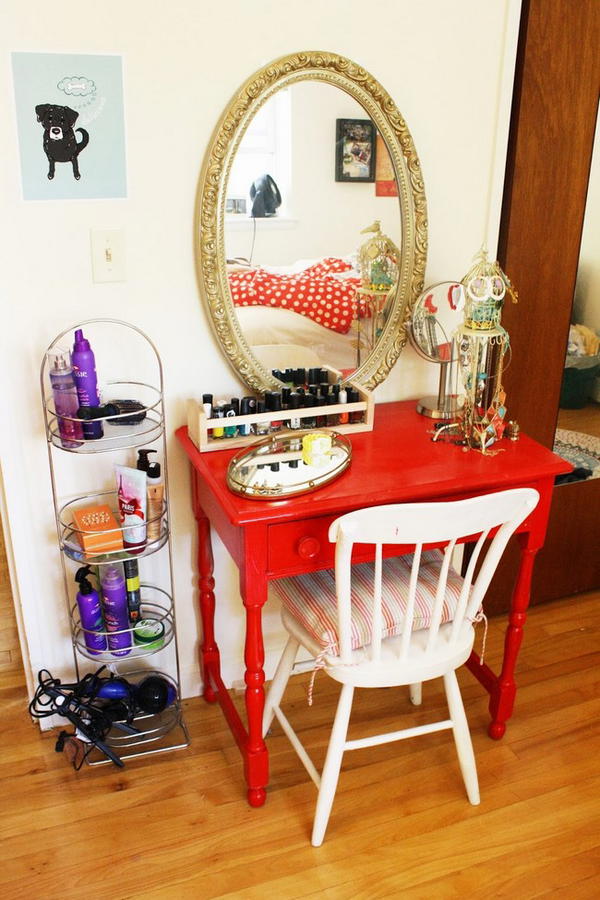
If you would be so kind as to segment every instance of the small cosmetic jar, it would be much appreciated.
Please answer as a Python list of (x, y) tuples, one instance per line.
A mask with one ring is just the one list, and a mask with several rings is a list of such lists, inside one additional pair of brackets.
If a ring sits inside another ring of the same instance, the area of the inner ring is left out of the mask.
[(304, 463), (309, 466), (321, 467), (328, 464), (330, 458), (332, 446), (332, 439), (330, 435), (318, 433), (307, 433), (302, 440), (302, 458)]
[(145, 618), (139, 621), (133, 628), (134, 643), (139, 646), (149, 651), (155, 651), (161, 649), (164, 643), (165, 630), (164, 625), (160, 620)]
[(520, 434), (520, 428), (519, 424), (514, 420), (507, 422), (506, 435), (510, 440), (515, 441), (519, 440)]

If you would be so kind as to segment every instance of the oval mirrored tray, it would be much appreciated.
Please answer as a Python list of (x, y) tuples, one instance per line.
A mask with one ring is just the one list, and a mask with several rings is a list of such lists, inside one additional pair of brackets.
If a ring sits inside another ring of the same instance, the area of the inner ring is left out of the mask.
[(337, 478), (350, 464), (352, 453), (352, 444), (344, 435), (325, 429), (314, 431), (299, 431), (281, 436), (273, 435), (252, 445), (234, 456), (228, 465), (227, 484), (231, 491), (249, 498), (269, 500), (283, 499), (315, 490)]

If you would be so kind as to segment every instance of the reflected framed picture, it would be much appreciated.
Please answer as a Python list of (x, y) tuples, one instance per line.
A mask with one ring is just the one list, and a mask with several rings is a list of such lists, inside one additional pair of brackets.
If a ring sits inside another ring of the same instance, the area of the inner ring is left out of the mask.
[(368, 119), (336, 119), (336, 152), (335, 181), (340, 182), (375, 182), (376, 143), (376, 129), (374, 123)]

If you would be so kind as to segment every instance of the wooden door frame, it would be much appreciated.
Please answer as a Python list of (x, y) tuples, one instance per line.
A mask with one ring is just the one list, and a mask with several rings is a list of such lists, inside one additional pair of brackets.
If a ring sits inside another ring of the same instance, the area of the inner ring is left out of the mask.
[[(509, 418), (517, 420), (524, 431), (548, 447), (553, 445), (558, 414), (560, 391), (576, 278), (594, 138), (600, 80), (600, 3), (596, 0), (523, 0), (498, 250), (498, 260), (519, 291), (519, 304), (505, 304), (502, 321), (510, 336), (512, 359), (504, 377)], [(597, 540), (600, 484), (598, 480), (556, 487), (546, 544), (535, 565), (531, 602), (537, 602), (595, 588), (600, 584), (600, 562), (595, 544)], [(486, 599), (486, 609), (492, 613), (507, 609), (505, 596), (510, 596), (509, 572), (517, 556), (514, 548), (498, 573), (495, 586)]]
[(523, 0), (497, 258), (519, 291), (519, 304), (505, 306), (502, 320), (510, 335), (513, 357), (505, 376), (510, 418), (516, 418), (525, 432), (551, 448), (557, 420), (562, 373), (579, 259), (581, 237), (594, 138), (600, 80), (600, 4), (596, 0)]

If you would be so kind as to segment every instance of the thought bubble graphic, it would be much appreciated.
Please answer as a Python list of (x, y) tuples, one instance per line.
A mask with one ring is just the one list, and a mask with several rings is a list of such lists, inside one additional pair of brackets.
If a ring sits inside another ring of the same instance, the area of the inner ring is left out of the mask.
[(79, 97), (88, 96), (95, 93), (96, 87), (94, 81), (83, 76), (66, 76), (57, 84), (57, 88), (67, 94)]

